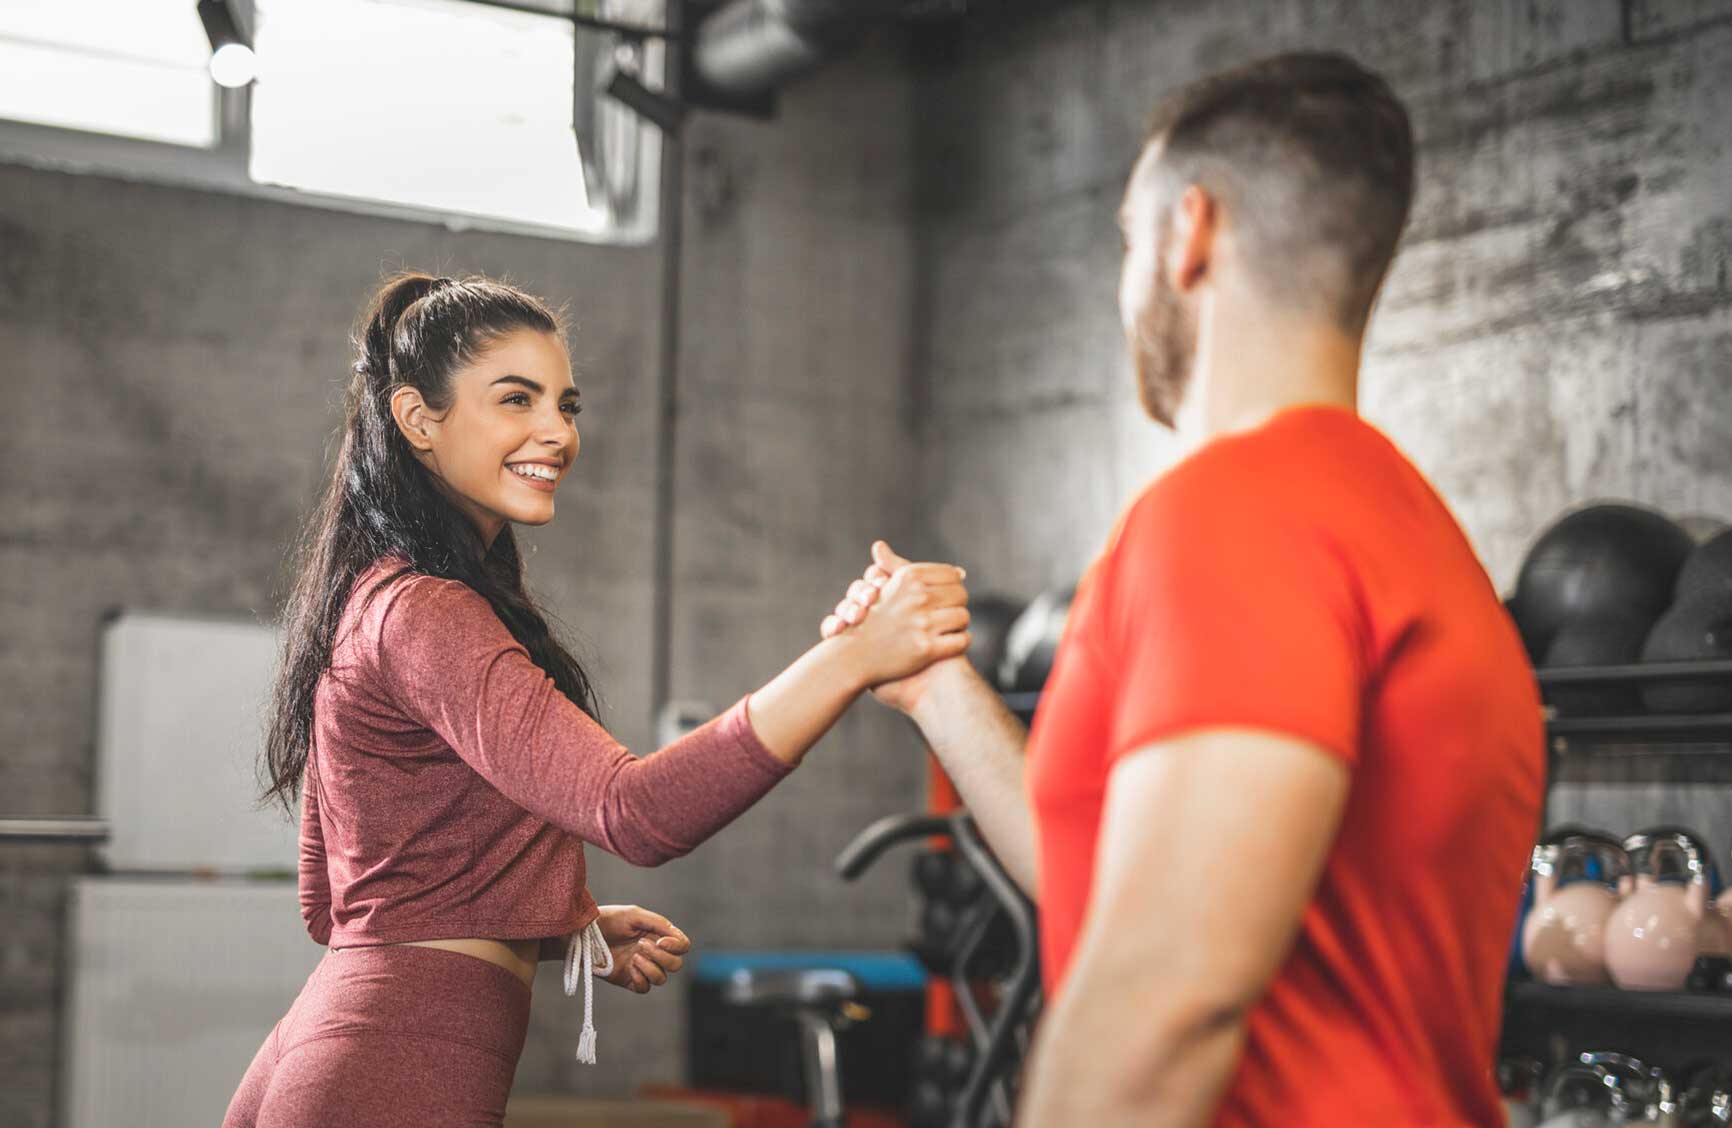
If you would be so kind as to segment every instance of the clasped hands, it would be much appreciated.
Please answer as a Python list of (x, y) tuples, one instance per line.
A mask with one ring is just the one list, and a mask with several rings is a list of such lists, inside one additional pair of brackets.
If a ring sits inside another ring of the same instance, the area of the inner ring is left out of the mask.
[[(861, 654), (861, 668), (875, 696), (892, 707), (911, 713), (925, 692), (934, 671), (967, 664), (965, 654), (970, 641), (964, 570), (947, 564), (909, 562), (880, 540), (872, 546), (873, 562), (820, 627), (825, 640), (847, 633)], [(664, 916), (634, 905), (601, 906), (597, 922), (614, 958), (614, 971), (604, 979), (641, 995), (668, 982), (668, 976), (679, 971), (692, 946), (686, 935)]]
[[(873, 560), (860, 579), (852, 582), (842, 600), (822, 621), (819, 632), (825, 640), (849, 633), (878, 639), (903, 632), (906, 645), (916, 656), (872, 686), (873, 695), (885, 704), (911, 715), (924, 699), (933, 681), (948, 671), (968, 671), (966, 652), (970, 641), (964, 571), (950, 565), (913, 563), (895, 553), (882, 539), (871, 546)], [(894, 662), (902, 655), (886, 655)]]

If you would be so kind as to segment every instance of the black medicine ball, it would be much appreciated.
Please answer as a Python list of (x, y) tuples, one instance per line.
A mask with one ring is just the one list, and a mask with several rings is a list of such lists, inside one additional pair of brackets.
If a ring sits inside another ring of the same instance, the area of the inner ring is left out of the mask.
[[(1643, 646), (1642, 659), (1653, 662), (1732, 659), (1732, 594), (1709, 595), (1679, 602), (1656, 623)], [(1732, 712), (1732, 679), (1646, 683), (1642, 689), (1642, 698), (1651, 711), (1664, 714)]]
[(987, 681), (996, 682), (1011, 628), (1024, 609), (1025, 602), (1006, 596), (989, 593), (970, 598), (969, 605), (970, 620), (969, 629), (971, 640), (967, 653), (968, 660)]
[(1515, 602), (1513, 596), (1503, 600), (1503, 606), (1506, 612), (1514, 621), (1529, 660), (1536, 665), (1541, 664), (1544, 658), (1544, 648), (1539, 645), (1539, 640), (1522, 631), (1520, 621), (1515, 612)]
[(1043, 592), (1033, 600), (1012, 625), (1006, 642), (1004, 656), (999, 668), (999, 688), (1005, 692), (1034, 692), (1042, 689), (1050, 672), (1076, 590), (1072, 588)]
[(1676, 583), (1676, 601), (1680, 603), (1691, 602), (1703, 599), (1732, 597), (1732, 530), (1718, 535), (1701, 544), (1684, 561)]
[(1657, 511), (1626, 504), (1600, 504), (1580, 509), (1561, 518), (1539, 538), (1525, 559), (1518, 580), (1513, 609), (1523, 634), (1546, 653), (1556, 632), (1570, 621), (1591, 617), (1622, 615), (1652, 621), (1672, 603), (1674, 584), (1684, 561), (1695, 545), (1686, 532)]
[[(1559, 668), (1634, 664), (1639, 660), (1652, 623), (1651, 618), (1622, 614), (1608, 614), (1581, 618), (1564, 624), (1553, 636), (1542, 663), (1545, 668)], [(1633, 687), (1614, 685), (1566, 685), (1547, 687), (1545, 697), (1561, 714), (1569, 716), (1604, 716), (1630, 714), (1641, 710), (1640, 697)]]

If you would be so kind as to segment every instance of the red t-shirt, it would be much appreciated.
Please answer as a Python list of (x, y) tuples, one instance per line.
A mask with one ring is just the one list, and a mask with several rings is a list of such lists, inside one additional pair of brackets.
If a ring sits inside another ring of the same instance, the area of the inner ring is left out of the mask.
[[(1049, 999), (1058, 997), (1089, 901), (1107, 776), (1119, 755), (1202, 728), (1249, 727), (1307, 740), (1351, 766), (1351, 786), (1338, 835), (1289, 955), (1249, 1018), (1243, 1055), (1214, 1121), (1218, 1126), (1501, 1126), (1493, 1071), (1505, 960), (1543, 793), (1544, 742), (1540, 700), (1518, 636), (1462, 531), (1425, 480), (1386, 438), (1352, 413), (1323, 406), (1287, 410), (1257, 429), (1214, 441), (1153, 482), (1133, 504), (1080, 587), (1030, 738), (1030, 783), (1038, 830), (1043, 954)], [(1150, 928), (1184, 928), (1172, 919), (1139, 922)]]

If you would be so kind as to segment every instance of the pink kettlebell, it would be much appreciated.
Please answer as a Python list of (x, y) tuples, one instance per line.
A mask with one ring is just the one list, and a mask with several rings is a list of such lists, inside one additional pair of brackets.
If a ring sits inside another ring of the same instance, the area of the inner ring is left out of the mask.
[(1635, 835), (1625, 840), (1626, 851), (1641, 861), (1637, 872), (1625, 884), (1626, 894), (1608, 923), (1605, 936), (1606, 965), (1613, 981), (1622, 989), (1652, 991), (1678, 991), (1684, 987), (1700, 951), (1708, 898), (1708, 877), (1701, 853), (1685, 834)]
[(1727, 888), (1714, 900), (1709, 902), (1704, 918), (1704, 927), (1701, 933), (1702, 941), (1702, 955), (1732, 957), (1732, 888)]
[(1604, 833), (1586, 831), (1536, 845), (1532, 862), (1534, 902), (1523, 929), (1523, 959), (1531, 974), (1540, 981), (1557, 986), (1598, 985), (1606, 983), (1605, 931), (1607, 922), (1619, 904), (1618, 882), (1629, 873), (1629, 860), (1620, 842)]

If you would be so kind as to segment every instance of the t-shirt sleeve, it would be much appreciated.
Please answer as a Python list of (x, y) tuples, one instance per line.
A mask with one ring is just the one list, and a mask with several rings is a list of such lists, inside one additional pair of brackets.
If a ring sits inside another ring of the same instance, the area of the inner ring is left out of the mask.
[(690, 851), (758, 800), (791, 769), (766, 750), (750, 725), (745, 701), (655, 754), (637, 758), (564, 694), (515, 639), (484, 598), (462, 582), (413, 575), (393, 584), (380, 620), (377, 668), (386, 693), (411, 717), (426, 725), (496, 789), (527, 811), (637, 865), (655, 865)]
[(1368, 634), (1354, 566), (1318, 515), (1265, 487), (1233, 485), (1198, 474), (1147, 495), (1129, 517), (1110, 553), (1111, 575), (1104, 634), (1110, 667), (1118, 672), (1109, 754), (1115, 758), (1154, 742), (1198, 729), (1228, 727), (1264, 730), (1307, 741), (1352, 765), (1358, 756)]

